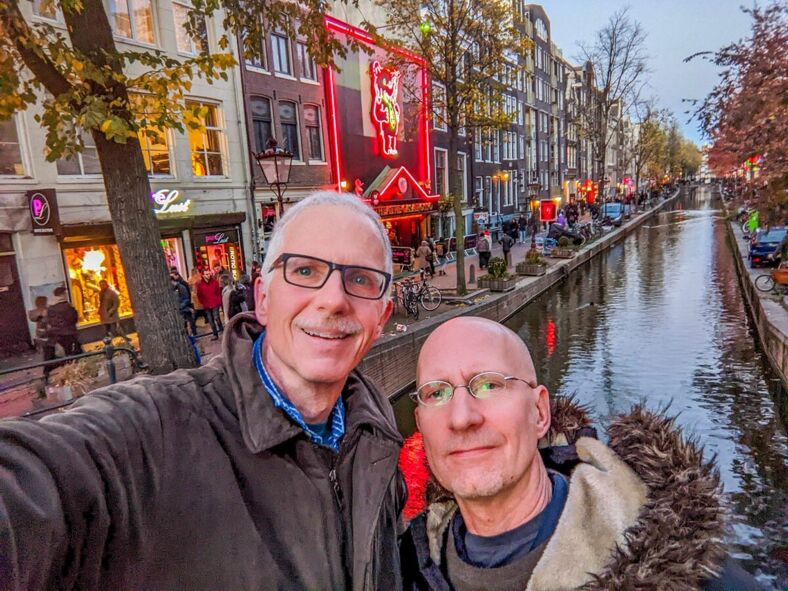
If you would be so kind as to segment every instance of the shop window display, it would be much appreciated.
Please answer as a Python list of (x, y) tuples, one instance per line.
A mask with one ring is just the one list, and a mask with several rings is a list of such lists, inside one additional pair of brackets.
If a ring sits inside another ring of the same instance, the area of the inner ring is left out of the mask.
[(99, 245), (93, 246), (63, 249), (69, 276), (72, 303), (79, 314), (78, 326), (82, 326), (99, 323), (99, 281), (106, 280), (118, 294), (120, 303), (119, 312), (121, 317), (127, 317), (133, 314), (125, 276), (125, 271), (116, 245)]
[(180, 274), (185, 278), (188, 274), (184, 262), (183, 249), (181, 240), (178, 238), (162, 238), (161, 243), (162, 249), (164, 253), (167, 269), (176, 268)]
[(200, 268), (213, 270), (219, 268), (221, 272), (228, 272), (235, 280), (239, 279), (243, 269), (243, 260), (240, 246), (239, 233), (235, 230), (225, 230), (195, 235), (194, 243), (195, 265)]

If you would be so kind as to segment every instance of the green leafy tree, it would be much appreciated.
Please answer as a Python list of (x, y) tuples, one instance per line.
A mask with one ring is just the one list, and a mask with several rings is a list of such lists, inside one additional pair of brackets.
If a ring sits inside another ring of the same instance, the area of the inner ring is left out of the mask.
[[(478, 129), (485, 135), (508, 126), (514, 119), (503, 110), (503, 91), (507, 72), (517, 75), (525, 68), (526, 54), (534, 47), (520, 23), (513, 17), (510, 3), (499, 0), (480, 2), (472, 0), (378, 0), (378, 4), (386, 9), (386, 24), (378, 29), (367, 23), (368, 30), (392, 42), (402, 45), (424, 57), (431, 80), (440, 85), (441, 93), (433, 93), (430, 104), (431, 118), (446, 127), (448, 138), (448, 175), (449, 193), (443, 198), (450, 202), (456, 223), (455, 234), (457, 245), (457, 294), (466, 294), (463, 242), (466, 231), (462, 211), (463, 179), (455, 165), (461, 142), (461, 129), (472, 139)], [(412, 89), (410, 95), (419, 96), (418, 89)]]
[(195, 357), (173, 299), (161, 245), (159, 228), (149, 203), (150, 186), (139, 141), (140, 133), (156, 135), (167, 129), (200, 129), (204, 127), (205, 107), (187, 105), (185, 98), (195, 80), (227, 79), (226, 70), (237, 63), (229, 45), (234, 35), (242, 32), (246, 53), (251, 54), (268, 28), (276, 27), (305, 38), (310, 51), (319, 63), (328, 64), (334, 54), (346, 51), (322, 25), (326, 4), (321, 0), (306, 0), (296, 3), (280, 0), (195, 0), (186, 28), (193, 37), (198, 37), (206, 16), (221, 15), (227, 35), (221, 36), (217, 53), (208, 53), (206, 45), (198, 56), (187, 59), (170, 57), (160, 51), (143, 51), (116, 44), (103, 0), (43, 0), (40, 10), (61, 15), (65, 27), (31, 20), (21, 9), (20, 0), (0, 0), (0, 120), (10, 118), (14, 113), (36, 104), (39, 110), (36, 119), (46, 131), (46, 157), (50, 162), (83, 150), (85, 133), (92, 137), (98, 153), (109, 210), (132, 301), (137, 328), (146, 360), (156, 373), (194, 365)]
[(658, 169), (663, 158), (666, 146), (666, 141), (664, 129), (664, 122), (667, 116), (666, 112), (657, 109), (653, 101), (636, 102), (633, 106), (636, 130), (632, 136), (631, 152), (635, 175), (635, 187), (639, 188), (643, 175)]

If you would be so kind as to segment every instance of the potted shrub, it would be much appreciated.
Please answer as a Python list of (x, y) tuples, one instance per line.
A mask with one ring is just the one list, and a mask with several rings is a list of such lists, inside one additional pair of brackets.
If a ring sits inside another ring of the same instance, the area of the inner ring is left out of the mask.
[(527, 252), (523, 261), (516, 265), (516, 271), (518, 275), (533, 276), (540, 276), (545, 274), (547, 268), (547, 264), (543, 260), (538, 250), (532, 247)]
[(551, 256), (557, 258), (571, 258), (575, 255), (575, 251), (571, 247), (571, 240), (566, 236), (561, 236), (557, 243), (557, 247), (552, 251)]
[(493, 291), (498, 292), (507, 291), (514, 288), (516, 284), (516, 277), (507, 272), (507, 266), (505, 260), (501, 257), (492, 257), (488, 263), (488, 274), (479, 278), (478, 283), (479, 287), (485, 287)]
[(50, 373), (46, 389), (47, 399), (54, 403), (66, 402), (74, 398), (84, 395), (88, 390), (92, 381), (98, 377), (99, 369), (99, 360), (85, 358), (57, 367)]

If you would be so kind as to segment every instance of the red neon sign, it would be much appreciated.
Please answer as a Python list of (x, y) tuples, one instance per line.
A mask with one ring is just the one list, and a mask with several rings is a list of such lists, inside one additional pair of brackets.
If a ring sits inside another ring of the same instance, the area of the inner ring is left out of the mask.
[(556, 205), (553, 201), (548, 199), (549, 200), (540, 200), (540, 220), (543, 222), (548, 222), (556, 220), (557, 216), (557, 209)]
[(400, 108), (398, 103), (400, 72), (392, 68), (382, 66), (379, 61), (374, 61), (370, 67), (370, 72), (372, 83), (373, 102), (372, 107), (372, 119), (376, 126), (382, 153), (389, 157), (395, 157), (398, 153), (397, 146), (400, 122)]

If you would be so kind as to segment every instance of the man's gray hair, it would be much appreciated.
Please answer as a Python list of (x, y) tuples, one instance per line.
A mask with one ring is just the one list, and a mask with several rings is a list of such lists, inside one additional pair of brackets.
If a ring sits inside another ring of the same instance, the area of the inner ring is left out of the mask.
[[(349, 214), (369, 222), (379, 234), (384, 256), (384, 270), (393, 277), (393, 266), (391, 245), (386, 231), (378, 214), (355, 195), (333, 191), (319, 191), (311, 194), (288, 209), (275, 225), (269, 245), (261, 271), (264, 286), (268, 286), (268, 281), (265, 279), (272, 266), (284, 250), (284, 238), (286, 228), (302, 213), (308, 209), (320, 206), (333, 206), (346, 208)], [(353, 240), (354, 236), (336, 237), (345, 240)]]

